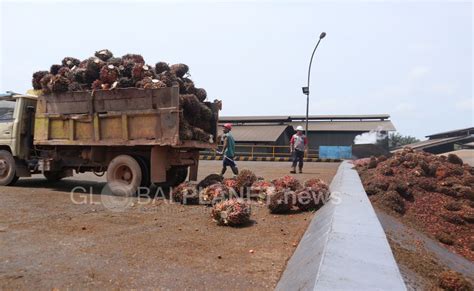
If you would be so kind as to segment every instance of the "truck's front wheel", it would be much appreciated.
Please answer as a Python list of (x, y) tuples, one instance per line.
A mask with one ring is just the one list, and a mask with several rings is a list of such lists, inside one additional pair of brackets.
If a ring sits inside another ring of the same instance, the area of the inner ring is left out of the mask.
[(15, 161), (11, 153), (7, 151), (3, 150), (0, 150), (0, 185), (3, 186), (8, 186), (12, 185), (18, 180), (18, 176), (16, 174)]
[(113, 194), (123, 196), (130, 196), (135, 195), (142, 181), (142, 171), (140, 165), (137, 160), (130, 156), (126, 155), (121, 155), (116, 157), (109, 163), (106, 176), (108, 185)]

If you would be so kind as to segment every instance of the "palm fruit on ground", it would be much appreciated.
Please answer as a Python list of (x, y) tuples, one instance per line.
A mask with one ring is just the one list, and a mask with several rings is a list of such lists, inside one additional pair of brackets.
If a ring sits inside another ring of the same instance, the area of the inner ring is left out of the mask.
[(106, 61), (113, 57), (113, 53), (109, 50), (108, 49), (104, 49), (102, 50), (96, 51), (94, 55), (98, 58), (102, 60), (102, 61)]
[(300, 183), (297, 179), (292, 176), (288, 175), (284, 176), (284, 177), (273, 180), (272, 182), (275, 186), (277, 190), (288, 189), (295, 191), (301, 188), (301, 184)]
[(207, 97), (207, 93), (205, 89), (201, 88), (195, 88), (194, 90), (194, 94), (195, 94), (199, 101), (203, 102)]
[(50, 68), (50, 73), (54, 75), (58, 74), (59, 71), (62, 67), (62, 65), (57, 64), (53, 64)]
[(303, 211), (310, 210), (316, 210), (323, 206), (328, 200), (330, 196), (329, 186), (322, 180), (317, 178), (307, 180), (304, 184), (305, 188), (297, 191), (295, 195), (296, 195), (296, 205), (299, 209)]
[(102, 67), (100, 71), (100, 80), (105, 84), (112, 84), (116, 81), (118, 80), (119, 75), (119, 71), (117, 67), (113, 65), (106, 65)]
[(170, 66), (170, 70), (179, 78), (185, 77), (184, 76), (187, 72), (188, 74), (189, 68), (187, 65), (183, 64), (175, 64)]
[(66, 57), (62, 60), (62, 64), (64, 67), (73, 68), (74, 66), (78, 66), (80, 64), (80, 60), (77, 59), (72, 57)]
[(236, 178), (236, 191), (242, 195), (248, 195), (248, 191), (252, 185), (257, 179), (256, 175), (251, 171), (247, 169), (242, 169), (239, 173)]
[(164, 62), (158, 62), (157, 64), (156, 62), (155, 68), (155, 72), (157, 75), (170, 70), (170, 68), (168, 64)]
[(254, 182), (250, 188), (250, 192), (252, 197), (256, 197), (257, 199), (261, 201), (265, 201), (269, 196), (274, 194), (275, 192), (275, 188), (273, 184), (271, 182), (263, 180), (256, 180), (258, 181)]
[(213, 205), (223, 200), (225, 200), (229, 198), (230, 194), (230, 189), (226, 186), (220, 182), (219, 183), (213, 184), (201, 190), (199, 194), (200, 196), (200, 201), (205, 204), (213, 204)]
[(138, 63), (145, 64), (144, 58), (140, 55), (136, 54), (127, 54), (123, 56), (122, 55), (122, 59), (125, 63), (125, 61), (131, 61), (135, 63)]
[(172, 190), (172, 197), (175, 202), (178, 202), (184, 204), (198, 204), (199, 202), (199, 193), (197, 189), (196, 184), (192, 182), (187, 181), (180, 184)]
[(438, 286), (443, 290), (457, 290), (461, 291), (466, 290), (473, 290), (473, 285), (467, 280), (459, 273), (449, 270), (450, 271), (445, 271), (441, 272), (438, 276)]
[(222, 201), (213, 206), (211, 213), (213, 220), (217, 222), (219, 225), (230, 226), (237, 226), (247, 224), (250, 220), (251, 210), (250, 205), (241, 199), (232, 199), (228, 200)]
[(60, 75), (56, 75), (52, 77), (50, 83), (50, 88), (51, 92), (57, 93), (66, 92), (68, 91), (68, 89), (70, 82), (67, 78)]
[(222, 176), (218, 174), (210, 174), (200, 181), (197, 186), (199, 190), (201, 190), (206, 187), (210, 186), (210, 185), (223, 182), (223, 180), (224, 180)]
[(43, 77), (50, 73), (47, 71), (38, 71), (34, 73), (32, 77), (32, 83), (33, 89), (38, 90), (40, 90), (42, 87), (40, 82)]
[(271, 213), (285, 213), (289, 212), (292, 208), (294, 203), (294, 191), (280, 190), (274, 193), (274, 194), (269, 196), (268, 201), (268, 207)]

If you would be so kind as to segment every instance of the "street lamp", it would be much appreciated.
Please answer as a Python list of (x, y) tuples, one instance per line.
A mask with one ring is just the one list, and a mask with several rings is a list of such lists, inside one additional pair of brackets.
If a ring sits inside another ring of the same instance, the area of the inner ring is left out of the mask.
[(309, 112), (309, 108), (310, 80), (311, 67), (313, 58), (317, 48), (318, 48), (320, 41), (326, 36), (326, 32), (322, 32), (319, 37), (319, 39), (312, 53), (309, 65), (308, 74), (307, 86), (306, 87), (302, 87), (303, 94), (307, 95), (306, 114), (306, 120), (305, 133), (307, 139), (308, 137), (308, 124)]

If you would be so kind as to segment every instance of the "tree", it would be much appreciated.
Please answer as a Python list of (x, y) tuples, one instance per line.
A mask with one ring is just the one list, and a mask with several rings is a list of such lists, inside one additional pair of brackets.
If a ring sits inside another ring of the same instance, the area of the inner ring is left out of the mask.
[(391, 149), (395, 148), (414, 143), (421, 141), (415, 137), (406, 135), (406, 136), (399, 134), (401, 133), (396, 132), (394, 133), (390, 133), (389, 136), (389, 148)]

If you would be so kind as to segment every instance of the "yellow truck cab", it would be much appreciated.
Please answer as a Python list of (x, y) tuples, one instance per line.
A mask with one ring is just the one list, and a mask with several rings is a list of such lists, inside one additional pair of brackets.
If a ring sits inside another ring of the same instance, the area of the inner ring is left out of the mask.
[(28, 165), (24, 161), (29, 158), (33, 143), (34, 114), (37, 102), (37, 97), (33, 95), (9, 93), (0, 95), (0, 185), (12, 185), (17, 181), (19, 176), (30, 176), (32, 172), (28, 169)]

